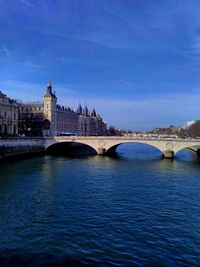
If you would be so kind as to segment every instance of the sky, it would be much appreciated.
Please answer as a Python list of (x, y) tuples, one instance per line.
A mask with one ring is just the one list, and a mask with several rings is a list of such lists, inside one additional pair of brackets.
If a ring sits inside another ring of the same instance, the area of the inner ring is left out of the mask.
[(136, 130), (152, 129), (156, 127), (167, 127), (172, 124), (178, 126), (182, 125), (189, 120), (200, 119), (200, 0), (194, 0), (100, 0), (0, 0), (0, 89), (10, 97), (18, 99), (24, 102), (41, 101), (47, 86), (48, 81), (51, 80), (53, 88), (56, 92), (59, 103), (76, 109), (80, 101), (83, 107), (87, 104), (90, 110), (94, 107), (107, 123), (121, 129), (126, 128)]

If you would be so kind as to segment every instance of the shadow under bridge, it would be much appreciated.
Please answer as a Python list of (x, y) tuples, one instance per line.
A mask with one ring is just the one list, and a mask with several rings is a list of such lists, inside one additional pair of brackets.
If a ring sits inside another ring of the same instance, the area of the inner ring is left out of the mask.
[(86, 144), (78, 142), (66, 141), (62, 142), (58, 142), (51, 145), (46, 148), (46, 152), (49, 154), (54, 155), (64, 155), (68, 156), (85, 155), (93, 155), (97, 154), (97, 151), (92, 147)]

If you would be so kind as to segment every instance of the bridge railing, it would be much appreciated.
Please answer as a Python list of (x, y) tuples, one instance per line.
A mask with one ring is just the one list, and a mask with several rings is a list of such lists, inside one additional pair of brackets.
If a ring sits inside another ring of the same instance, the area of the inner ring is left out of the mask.
[(54, 137), (45, 137), (45, 139), (51, 139), (53, 138), (61, 140), (83, 140), (87, 139), (92, 140), (103, 140), (101, 139), (108, 140), (147, 140), (164, 141), (183, 142), (195, 142), (200, 143), (200, 139), (192, 138), (173, 138), (167, 137), (169, 138), (157, 137), (139, 137), (115, 136), (56, 136)]

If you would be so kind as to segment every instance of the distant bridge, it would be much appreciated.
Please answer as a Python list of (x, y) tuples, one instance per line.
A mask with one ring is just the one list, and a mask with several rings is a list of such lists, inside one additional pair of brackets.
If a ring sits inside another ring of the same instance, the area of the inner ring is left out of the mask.
[(200, 140), (196, 139), (188, 139), (174, 138), (176, 139), (168, 138), (160, 138), (146, 137), (148, 138), (140, 137), (122, 137), (96, 136), (64, 137), (58, 136), (56, 137), (48, 137), (44, 138), (44, 146), (46, 151), (50, 147), (59, 143), (78, 143), (86, 145), (94, 149), (96, 153), (100, 155), (109, 154), (115, 152), (117, 147), (121, 144), (128, 143), (141, 143), (149, 145), (154, 147), (161, 151), (164, 157), (169, 158), (173, 158), (177, 152), (185, 148), (197, 152), (200, 147)]

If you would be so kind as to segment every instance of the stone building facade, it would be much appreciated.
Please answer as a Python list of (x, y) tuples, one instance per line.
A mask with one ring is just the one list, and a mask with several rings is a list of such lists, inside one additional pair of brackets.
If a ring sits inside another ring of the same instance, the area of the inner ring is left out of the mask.
[(76, 133), (80, 136), (91, 136), (105, 135), (106, 131), (106, 122), (104, 122), (100, 116), (96, 112), (94, 108), (91, 113), (86, 106), (83, 110), (80, 104), (77, 110), (76, 110), (69, 107), (65, 107), (57, 104), (57, 99), (55, 91), (53, 93), (51, 84), (49, 81), (46, 92), (43, 99), (44, 101), (44, 117), (49, 123), (49, 128), (44, 129), (43, 134), (46, 136), (54, 136), (59, 135), (65, 133)]
[(96, 136), (105, 135), (106, 131), (106, 124), (93, 108), (91, 113), (86, 106), (83, 110), (80, 104), (77, 110), (76, 110), (69, 107), (65, 107), (57, 103), (57, 99), (55, 91), (53, 93), (51, 84), (49, 81), (45, 94), (43, 98), (43, 103), (35, 103), (21, 104), (19, 108), (19, 132), (22, 134), (36, 136), (42, 135), (47, 136), (55, 136), (60, 135), (64, 133), (75, 133), (79, 136)]
[(16, 100), (11, 99), (4, 94), (0, 90), (0, 136), (16, 136), (18, 133), (18, 115), (19, 107), (16, 101)]

